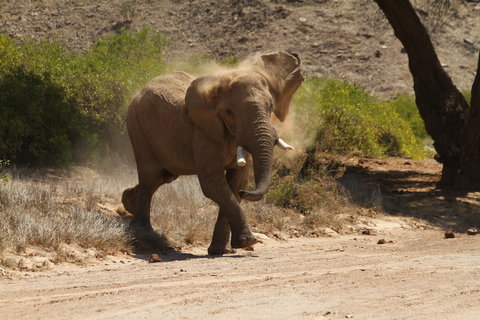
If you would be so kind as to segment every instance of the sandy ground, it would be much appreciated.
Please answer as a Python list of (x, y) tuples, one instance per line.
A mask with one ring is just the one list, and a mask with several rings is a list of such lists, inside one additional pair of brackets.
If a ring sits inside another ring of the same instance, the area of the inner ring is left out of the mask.
[[(361, 86), (377, 96), (389, 99), (402, 92), (412, 93), (412, 80), (408, 67), (407, 56), (402, 51), (402, 44), (393, 36), (393, 31), (374, 1), (324, 0), (168, 0), (161, 1), (143, 0), (128, 1), (124, 0), (38, 0), (22, 0), (10, 1), (0, 0), (0, 31), (17, 39), (32, 37), (36, 39), (62, 39), (71, 47), (78, 51), (85, 51), (95, 42), (122, 29), (139, 30), (146, 26), (161, 32), (172, 39), (166, 53), (169, 63), (177, 64), (193, 56), (206, 54), (216, 57), (235, 57), (243, 59), (254, 54), (275, 51), (296, 52), (302, 57), (304, 68), (309, 76), (326, 76), (344, 79)], [(480, 29), (475, 27), (480, 23), (480, 6), (475, 2), (453, 1), (455, 5), (441, 15), (429, 4), (431, 0), (418, 0), (413, 2), (428, 29), (440, 60), (446, 71), (460, 90), (467, 90), (471, 88), (477, 64), (480, 45)], [(121, 8), (129, 2), (133, 3), (134, 15), (131, 21), (127, 20)]]
[[(240, 319), (439, 319), (477, 319), (480, 314), (480, 236), (457, 235), (456, 239), (445, 239), (442, 230), (413, 230), (406, 219), (389, 217), (376, 222), (372, 235), (351, 235), (326, 238), (295, 238), (282, 241), (262, 237), (263, 241), (255, 246), (255, 251), (240, 251), (235, 255), (213, 258), (205, 256), (206, 248), (196, 248), (164, 257), (164, 262), (149, 264), (146, 256), (117, 256), (85, 267), (61, 265), (49, 271), (29, 273), (0, 272), (0, 319)], [(386, 244), (378, 244), (379, 239), (385, 239)]]

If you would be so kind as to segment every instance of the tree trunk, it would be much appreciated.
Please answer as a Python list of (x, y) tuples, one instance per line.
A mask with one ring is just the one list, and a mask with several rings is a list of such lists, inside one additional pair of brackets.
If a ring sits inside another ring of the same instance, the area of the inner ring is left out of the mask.
[[(442, 176), (438, 187), (458, 189), (480, 190), (480, 78), (478, 70), (472, 89), (472, 96), (471, 107), (466, 101), (442, 67), (437, 56), (427, 31), (421, 22), (409, 0), (375, 0), (388, 19), (397, 37), (402, 43), (408, 55), (410, 71), (413, 77), (416, 102), (421, 116), (425, 123), (425, 128), (434, 141), (434, 146), (438, 154), (438, 160), (443, 163)], [(480, 58), (478, 68), (480, 70)]]

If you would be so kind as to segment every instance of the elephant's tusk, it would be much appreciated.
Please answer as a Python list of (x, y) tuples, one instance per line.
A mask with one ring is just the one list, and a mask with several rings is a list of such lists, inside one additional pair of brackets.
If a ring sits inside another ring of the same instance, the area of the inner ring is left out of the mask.
[(241, 167), (245, 166), (246, 165), (245, 152), (244, 148), (240, 146), (238, 146), (237, 149), (237, 165)]
[(293, 151), (294, 149), (294, 147), (288, 144), (280, 138), (278, 138), (277, 143), (277, 144), (282, 150), (289, 151)]

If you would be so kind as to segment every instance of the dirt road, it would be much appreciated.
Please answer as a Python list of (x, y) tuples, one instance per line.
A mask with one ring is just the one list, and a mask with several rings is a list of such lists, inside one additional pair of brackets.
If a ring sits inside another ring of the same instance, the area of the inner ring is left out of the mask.
[[(265, 239), (252, 252), (242, 251), (235, 255), (216, 258), (204, 256), (205, 248), (194, 248), (190, 252), (164, 257), (172, 261), (149, 264), (143, 257), (117, 256), (87, 267), (71, 266), (56, 267), (48, 272), (14, 274), (0, 278), (0, 319), (238, 319), (424, 319), (478, 319), (480, 312), (480, 236), (459, 235), (456, 239), (443, 239), (443, 231), (403, 229), (404, 221), (391, 219), (379, 223), (373, 235), (352, 235), (327, 238), (295, 238), (284, 241)], [(379, 239), (385, 239), (386, 244), (378, 244)]]

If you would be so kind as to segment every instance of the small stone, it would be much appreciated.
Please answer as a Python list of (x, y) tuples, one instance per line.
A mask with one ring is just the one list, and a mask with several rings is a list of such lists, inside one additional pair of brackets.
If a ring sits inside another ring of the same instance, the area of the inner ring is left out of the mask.
[(387, 243), (385, 239), (382, 239), (378, 240), (377, 244), (386, 244)]
[(476, 228), (470, 228), (467, 230), (467, 234), (470, 235), (476, 235), (478, 231)]
[(372, 235), (372, 230), (370, 229), (363, 229), (361, 232), (362, 235)]
[(455, 234), (451, 231), (447, 231), (446, 233), (445, 231), (445, 238), (447, 239), (451, 238), (455, 238)]
[(308, 20), (304, 17), (300, 17), (299, 20), (299, 22), (304, 23)]
[(153, 255), (152, 253), (149, 259), (149, 263), (154, 263), (163, 262), (162, 258), (157, 254), (153, 253)]

